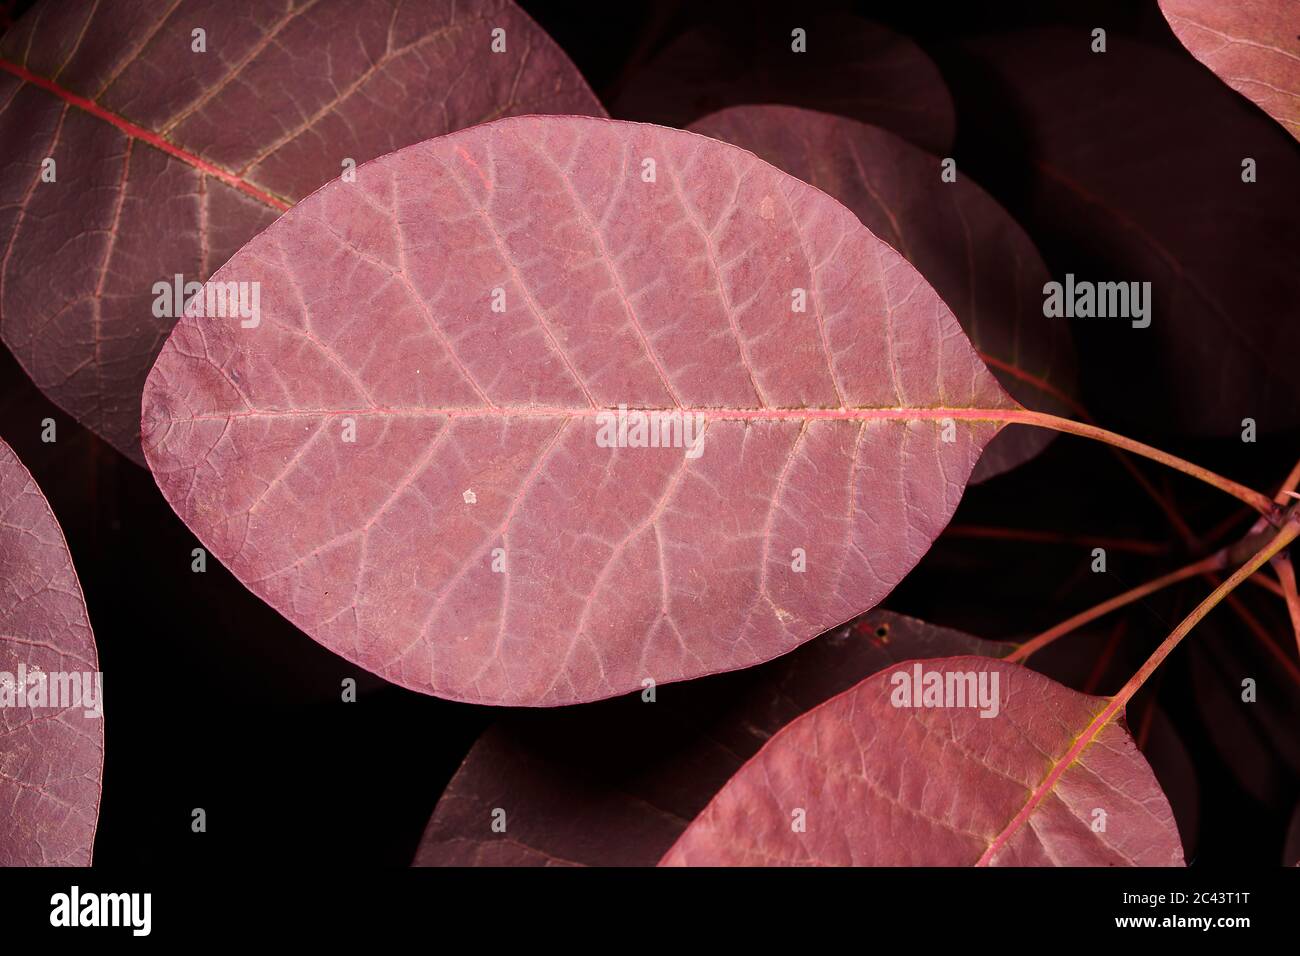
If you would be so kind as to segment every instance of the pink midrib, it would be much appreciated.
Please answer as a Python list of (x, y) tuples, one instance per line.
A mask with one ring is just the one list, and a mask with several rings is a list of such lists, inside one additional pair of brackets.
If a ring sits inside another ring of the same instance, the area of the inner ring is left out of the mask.
[(184, 162), (199, 171), (222, 181), (270, 207), (280, 211), (288, 210), (292, 204), (255, 186), (236, 174), (212, 163), (172, 143), (159, 134), (133, 123), (92, 101), (60, 86), (52, 80), (38, 75), (24, 67), (0, 58), (0, 68), (24, 81), (53, 94), (68, 103), (110, 124), (125, 134)]
[[(876, 420), (957, 420), (1008, 423), (1039, 424), (1040, 415), (1022, 408), (920, 407), (847, 408), (762, 408), (752, 409), (661, 407), (652, 408), (627, 406), (627, 413), (700, 415), (706, 420), (756, 420), (760, 421), (821, 420), (869, 421)], [(512, 406), (436, 408), (402, 408), (380, 407), (349, 409), (303, 409), (259, 410), (201, 415), (165, 419), (170, 422), (225, 421), (242, 418), (387, 415), (417, 417), (475, 418), (480, 417), (594, 418), (601, 415), (618, 414), (620, 408)]]
[(1033, 791), (1023, 807), (1001, 832), (994, 839), (975, 865), (981, 867), (991, 865), (993, 859), (1020, 829), (1059, 780), (1123, 706), (1123, 701), (1112, 699), (1073, 743), (1067, 751), (1056, 763), (1048, 774)]

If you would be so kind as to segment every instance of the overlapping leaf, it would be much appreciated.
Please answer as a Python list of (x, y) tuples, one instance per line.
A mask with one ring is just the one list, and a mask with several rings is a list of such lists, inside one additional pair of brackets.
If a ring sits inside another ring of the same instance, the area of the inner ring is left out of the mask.
[[(499, 121), (396, 152), (361, 169), (356, 183), (332, 182), (248, 244), (212, 280), (261, 284), (261, 322), (186, 315), (165, 346), (146, 385), (143, 428), (147, 460), (171, 505), (234, 574), (318, 641), (393, 682), (451, 699), (556, 706), (768, 661), (873, 606), (916, 564), (950, 516), (979, 454), (1013, 403), (982, 364), (947, 307), (909, 264), (833, 199), (732, 146), (682, 131), (603, 120), (541, 117)], [(698, 420), (698, 445), (652, 448), (621, 440), (608, 415), (622, 405)]]
[[(658, 691), (653, 702), (637, 697), (501, 720), (476, 742), (440, 799), (416, 856), (415, 865), (654, 865), (718, 790), (773, 733), (796, 717), (892, 663), (908, 658), (972, 654), (1001, 657), (1011, 648), (878, 609), (807, 644), (787, 656), (752, 669)], [(492, 828), (501, 811), (506, 829)]]
[[(784, 106), (739, 106), (707, 116), (689, 127), (694, 131), (749, 149), (765, 160), (842, 201), (877, 236), (890, 244), (918, 269), (953, 312), (1004, 388), (1023, 405), (1060, 415), (1070, 415), (1075, 388), (1074, 355), (1067, 324), (1043, 316), (1043, 285), (1051, 279), (1031, 239), (994, 200), (963, 173), (950, 183), (941, 176), (940, 160), (882, 129), (842, 117)], [(1015, 427), (999, 435), (982, 457), (971, 480), (981, 481), (1034, 457), (1052, 438), (1050, 431)]]
[(149, 368), (180, 310), (156, 315), (154, 283), (202, 280), (290, 204), (360, 163), (414, 142), (504, 115), (558, 112), (603, 115), (603, 110), (564, 53), (510, 0), (403, 3), (392, 0), (304, 0), (283, 4), (186, 0), (168, 5), (45, 0), (5, 35), (0, 50), (0, 335), (46, 395), (125, 453), (140, 462), (139, 400)]
[(5, 704), (0, 713), (0, 865), (89, 865), (99, 810), (104, 740), (102, 718), (91, 714), (79, 699), (76, 707), (53, 706), (51, 686), (71, 687), (70, 674), (95, 674), (98, 670), (96, 648), (80, 587), (63, 534), (38, 486), (8, 446), (0, 441), (0, 682)]
[[(616, 117), (683, 127), (726, 107), (752, 103), (790, 104), (845, 116), (888, 129), (929, 151), (944, 154), (952, 145), (955, 123), (952, 100), (937, 67), (914, 41), (878, 24), (843, 14), (798, 16), (785, 23), (763, 16), (751, 16), (742, 6), (723, 21), (695, 27), (674, 40), (633, 77), (611, 108)], [(795, 29), (803, 32), (806, 52), (796, 52)]]
[(1300, 139), (1300, 47), (1296, 43), (1300, 25), (1294, 0), (1237, 0), (1229, 4), (1214, 0), (1160, 0), (1161, 9), (1177, 37), (1191, 53), (1234, 89), (1254, 102), (1287, 129), (1293, 137)]
[[(1183, 865), (1183, 855), (1171, 810), (1147, 764), (1124, 728), (1113, 720), (1094, 732), (1089, 729), (1107, 701), (1077, 693), (1021, 666), (979, 657), (954, 657), (901, 664), (873, 676), (788, 725), (733, 777), (663, 858), (666, 865)], [(995, 715), (940, 695), (940, 706), (914, 706), (925, 698), (903, 701), (900, 688), (913, 683), (914, 667), (938, 676), (948, 694), (969, 676), (986, 680), (1000, 702)]]
[(1112, 32), (1105, 53), (1093, 53), (1087, 30), (1037, 30), (1018, 37), (972, 39), (961, 44), (992, 82), (977, 84), (968, 72), (965, 90), (978, 117), (1015, 116), (1033, 152), (1022, 171), (1027, 226), (1042, 244), (1054, 244), (1057, 270), (1085, 283), (1151, 283), (1150, 327), (1133, 329), (1129, 316), (1069, 320), (1081, 350), (1105, 350), (1111, 379), (1088, 395), (1091, 410), (1111, 421), (1163, 425), (1189, 433), (1237, 435), (1248, 417), (1263, 431), (1280, 430), (1300, 422), (1300, 389), (1288, 359), (1300, 346), (1300, 324), (1287, 319), (1300, 295), (1300, 271), (1290, 267), (1300, 250), (1300, 207), (1293, 184), (1300, 180), (1300, 155), (1293, 140), (1193, 61)]

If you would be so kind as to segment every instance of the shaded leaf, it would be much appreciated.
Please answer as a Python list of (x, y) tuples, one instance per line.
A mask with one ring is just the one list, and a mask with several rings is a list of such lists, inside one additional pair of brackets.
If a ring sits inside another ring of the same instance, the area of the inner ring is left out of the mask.
[(1294, 0), (1236, 0), (1232, 4), (1211, 0), (1160, 0), (1161, 9), (1178, 39), (1191, 53), (1240, 94), (1250, 99), (1287, 129), (1293, 137), (1300, 139), (1300, 47), (1297, 43), (1300, 22)]
[[(691, 130), (749, 149), (766, 161), (839, 199), (878, 237), (889, 243), (915, 266), (954, 313), (1002, 386), (1024, 406), (1059, 415), (1072, 415), (1075, 378), (1073, 347), (1066, 324), (1043, 317), (1043, 285), (1051, 279), (1032, 241), (1002, 207), (963, 173), (950, 183), (942, 180), (940, 160), (882, 129), (837, 116), (784, 106), (739, 106), (713, 114), (691, 124)], [(1037, 428), (1011, 428), (998, 436), (983, 455), (971, 481), (979, 482), (1032, 458), (1053, 438), (1053, 433)]]
[(0, 861), (0, 866), (90, 865), (98, 815), (103, 761), (103, 725), (101, 717), (87, 716), (87, 707), (35, 706), (27, 694), (48, 694), (50, 685), (63, 682), (62, 675), (98, 672), (96, 648), (80, 586), (61, 530), (38, 486), (8, 446), (0, 441), (0, 686), (6, 706), (0, 707)]
[[(562, 51), (510, 0), (477, 0), (471, 3), (326, 0), (283, 7), (265, 3), (186, 0), (169, 6), (46, 0), (5, 35), (0, 50), (0, 335), (38, 386), (61, 407), (140, 463), (139, 411), (143, 380), (176, 318), (155, 314), (156, 282), (201, 281), (291, 204), (355, 165), (408, 144), (503, 115), (558, 112), (604, 115), (600, 105)], [(491, 53), (492, 29), (506, 30), (506, 53)], [(206, 53), (192, 52), (194, 29), (206, 29)], [(42, 159), (54, 159), (56, 181), (42, 182)]]
[[(1150, 769), (1127, 732), (1113, 720), (1088, 740), (1084, 736), (1107, 700), (1080, 694), (1020, 666), (980, 657), (953, 657), (905, 663), (873, 676), (786, 726), (728, 782), (662, 860), (665, 865), (1183, 865), (1183, 856), (1172, 812)], [(985, 718), (974, 707), (895, 707), (895, 674), (911, 679), (914, 666), (941, 676), (983, 674), (1001, 698), (997, 716)]]
[[(654, 865), (713, 796), (774, 732), (796, 717), (889, 664), (908, 658), (968, 654), (1002, 656), (1010, 648), (878, 608), (781, 658), (751, 669), (661, 690), (652, 704), (638, 696), (574, 708), (506, 717), (490, 728), (475, 744), (440, 799), (414, 860), (418, 866), (493, 865)], [(497, 833), (490, 827), (496, 808), (505, 811), (506, 831)]]
[[(151, 470), (173, 508), (235, 575), (319, 642), (393, 682), (445, 697), (481, 703), (551, 705), (591, 700), (769, 660), (875, 605), (916, 564), (949, 518), (980, 452), (1014, 404), (983, 366), (948, 309), (909, 264), (832, 199), (737, 148), (693, 134), (641, 124), (569, 117), (507, 119), (421, 144), (367, 165), (355, 184), (330, 183), (255, 239), (213, 277), (262, 284), (261, 324), (188, 316), (177, 326), (151, 374), (144, 400), (144, 442)], [(688, 447), (618, 447), (610, 410), (622, 406), (683, 415), (697, 430)], [(807, 311), (792, 311), (793, 289), (807, 291)]]
[[(1300, 324), (1285, 320), (1300, 297), (1300, 271), (1290, 267), (1300, 249), (1300, 205), (1293, 185), (1300, 180), (1300, 152), (1288, 136), (1188, 58), (1112, 33), (1106, 53), (1091, 53), (1088, 31), (1052, 29), (962, 43), (991, 83), (966, 82), (973, 115), (1001, 117), (1010, 110), (1027, 132), (1030, 155), (1022, 175), (1026, 227), (1050, 254), (1056, 280), (1151, 283), (1150, 327), (1134, 329), (1126, 318), (1068, 320), (1082, 354), (1104, 349), (1108, 377), (1088, 393), (1088, 405), (1100, 418), (1151, 427), (1158, 422), (1188, 433), (1236, 435), (1247, 416), (1268, 432), (1300, 423), (1300, 386), (1288, 360), (1300, 346)], [(1257, 182), (1243, 182), (1245, 158), (1256, 162)]]
[[(844, 14), (799, 17), (797, 25), (740, 13), (721, 22), (694, 27), (673, 41), (638, 73), (616, 99), (611, 113), (620, 118), (683, 127), (725, 107), (751, 103), (781, 103), (839, 114), (888, 129), (932, 152), (947, 152), (953, 141), (955, 120), (952, 102), (938, 68), (912, 40), (877, 24)], [(806, 30), (807, 53), (793, 52), (791, 31), (796, 26)]]

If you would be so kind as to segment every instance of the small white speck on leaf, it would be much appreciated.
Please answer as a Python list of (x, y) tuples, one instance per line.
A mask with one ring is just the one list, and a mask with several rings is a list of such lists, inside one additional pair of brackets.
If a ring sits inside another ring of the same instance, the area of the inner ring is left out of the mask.
[(477, 501), (477, 496), (473, 490), (468, 489), (463, 492), (463, 499), (466, 504), (475, 504)]

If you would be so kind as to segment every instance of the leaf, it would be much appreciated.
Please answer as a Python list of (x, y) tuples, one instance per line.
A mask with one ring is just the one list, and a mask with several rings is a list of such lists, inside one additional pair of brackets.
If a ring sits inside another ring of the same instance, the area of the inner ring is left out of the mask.
[(0, 693), (8, 703), (0, 709), (0, 829), (0, 866), (90, 865), (99, 808), (103, 759), (103, 723), (83, 707), (35, 706), (27, 702), (27, 692), (37, 693), (38, 672), (46, 674), (45, 684), (53, 683), (59, 673), (98, 673), (97, 652), (80, 586), (61, 530), (38, 486), (8, 446), (0, 441), (0, 685)]
[[(56, 403), (140, 464), (139, 411), (143, 382), (175, 318), (155, 315), (156, 282), (201, 281), (286, 208), (356, 164), (418, 141), (504, 114), (604, 112), (563, 52), (510, 0), (477, 0), (471, 3), (322, 0), (279, 10), (272, 4), (241, 3), (239, 14), (186, 0), (162, 10), (151, 4), (92, 4), (47, 0), (5, 35), (0, 47), (0, 335), (35, 382)], [(491, 53), (492, 29), (505, 29), (506, 53)], [(193, 29), (206, 29), (206, 53), (192, 52)], [(42, 159), (55, 160), (56, 182), (42, 182)]]
[[(1088, 30), (1042, 29), (1007, 37), (978, 38), (961, 44), (979, 68), (959, 76), (973, 115), (987, 123), (1014, 116), (1016, 126), (972, 131), (979, 140), (1001, 142), (1013, 135), (1025, 136), (1026, 166), (1003, 173), (1021, 195), (1026, 225), (1053, 262), (1056, 281), (1151, 282), (1150, 327), (1134, 329), (1126, 319), (1058, 319), (1070, 324), (1084, 366), (1103, 361), (1107, 380), (1088, 392), (1090, 410), (1100, 419), (1150, 430), (1157, 422), (1182, 433), (1239, 436), (1244, 418), (1255, 419), (1260, 430), (1276, 431), (1300, 424), (1300, 385), (1288, 359), (1300, 346), (1300, 323), (1280, 321), (1300, 298), (1300, 271), (1288, 267), (1300, 245), (1294, 182), (1300, 181), (1300, 155), (1293, 141), (1188, 58), (1112, 33), (1106, 53), (1092, 54)], [(1257, 182), (1243, 182), (1245, 157), (1256, 162)], [(1001, 146), (989, 169), (1005, 168), (1007, 152)]]
[[(786, 726), (730, 780), (661, 861), (666, 865), (1141, 865), (1183, 865), (1183, 854), (1167, 800), (1128, 732), (1112, 720), (1076, 753), (1077, 744), (1107, 700), (1077, 693), (1021, 666), (974, 656), (904, 663), (867, 679)], [(895, 673), (910, 679), (914, 666), (942, 676), (972, 674), (998, 675), (999, 712), (988, 719), (971, 707), (894, 707)], [(1104, 830), (1095, 829), (1099, 809), (1104, 815)]]
[[(161, 489), (180, 516), (236, 576), (315, 639), (394, 683), (455, 700), (512, 705), (567, 705), (773, 659), (875, 605), (916, 564), (949, 518), (980, 452), (1014, 404), (979, 361), (948, 309), (907, 263), (832, 199), (729, 144), (649, 125), (570, 117), (507, 119), (421, 144), (370, 163), (355, 184), (332, 182), (247, 245), (212, 280), (261, 283), (261, 324), (188, 316), (177, 326), (149, 378), (144, 401), (145, 453)], [(698, 429), (699, 447), (601, 447), (617, 435), (607, 417), (620, 406), (683, 416)], [(807, 291), (807, 311), (793, 312), (795, 289)]]
[(773, 20), (739, 11), (723, 20), (694, 27), (673, 41), (639, 72), (617, 98), (612, 113), (619, 118), (683, 127), (726, 107), (750, 103), (779, 103), (826, 111), (883, 127), (932, 152), (945, 153), (952, 145), (955, 127), (953, 104), (938, 68), (914, 41), (877, 24), (840, 13), (799, 18), (806, 35), (807, 53), (793, 52), (792, 27), (774, 26)]
[[(779, 727), (880, 669), (909, 657), (973, 653), (999, 657), (1011, 648), (878, 609), (815, 640), (784, 657), (750, 669), (659, 691), (653, 704), (636, 697), (501, 719), (480, 737), (445, 790), (427, 828), (413, 864), (419, 866), (571, 864), (653, 866), (726, 781)], [(507, 814), (504, 834), (491, 829), (493, 811), (499, 807)]]
[(1300, 61), (1296, 41), (1300, 25), (1293, 0), (1240, 0), (1228, 4), (1205, 0), (1160, 0), (1161, 10), (1179, 41), (1199, 60), (1236, 91), (1251, 100), (1288, 130), (1294, 138), (1300, 139)]
[[(1063, 416), (1074, 413), (1075, 376), (1073, 349), (1067, 325), (1043, 319), (1043, 285), (1051, 279), (1032, 241), (996, 201), (963, 174), (952, 183), (942, 180), (939, 160), (882, 129), (837, 116), (783, 106), (740, 106), (718, 112), (693, 123), (690, 130), (751, 150), (767, 162), (839, 199), (878, 237), (889, 243), (915, 266), (952, 310), (1004, 389), (1025, 406)], [(997, 437), (980, 460), (971, 481), (982, 481), (1035, 457), (1053, 438), (1053, 433), (1037, 428), (1012, 428)]]

